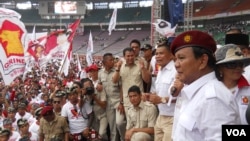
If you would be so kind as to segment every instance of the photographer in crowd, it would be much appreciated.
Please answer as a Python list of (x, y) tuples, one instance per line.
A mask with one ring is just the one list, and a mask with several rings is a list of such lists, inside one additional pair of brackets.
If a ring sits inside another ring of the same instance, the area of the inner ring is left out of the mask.
[[(84, 88), (83, 91), (83, 92), (87, 94), (92, 101), (93, 103), (93, 110), (95, 118), (94, 119), (94, 126), (93, 124), (94, 129), (98, 131), (99, 134), (103, 140), (108, 140), (107, 133), (107, 128), (108, 124), (106, 112), (106, 108), (107, 104), (106, 97), (107, 97), (105, 91), (104, 93), (104, 89), (99, 89), (97, 88), (98, 83), (100, 86), (101, 84), (98, 79), (98, 71), (99, 69), (97, 65), (93, 64), (87, 68), (87, 72), (89, 73), (90, 79), (83, 79), (86, 80), (82, 83)], [(92, 80), (92, 81), (90, 80), (91, 78)]]

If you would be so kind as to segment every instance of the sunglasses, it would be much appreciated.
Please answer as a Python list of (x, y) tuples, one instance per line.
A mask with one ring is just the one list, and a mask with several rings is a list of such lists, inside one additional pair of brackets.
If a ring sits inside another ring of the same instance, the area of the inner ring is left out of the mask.
[(240, 62), (235, 62), (233, 63), (227, 63), (223, 64), (224, 67), (228, 69), (235, 69), (239, 67), (241, 68), (245, 67), (244, 63)]
[(53, 101), (54, 104), (60, 104), (60, 101)]

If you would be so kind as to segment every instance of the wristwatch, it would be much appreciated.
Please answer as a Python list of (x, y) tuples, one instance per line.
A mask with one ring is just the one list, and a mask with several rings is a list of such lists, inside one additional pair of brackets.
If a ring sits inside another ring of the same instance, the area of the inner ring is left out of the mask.
[(161, 103), (165, 104), (166, 102), (167, 104), (167, 101), (165, 97), (162, 97), (161, 99)]

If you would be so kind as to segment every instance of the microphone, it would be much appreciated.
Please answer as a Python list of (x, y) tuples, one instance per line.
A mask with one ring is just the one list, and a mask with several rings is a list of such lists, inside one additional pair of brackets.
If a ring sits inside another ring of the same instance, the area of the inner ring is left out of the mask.
[(174, 86), (170, 88), (170, 94), (173, 96), (177, 90)]

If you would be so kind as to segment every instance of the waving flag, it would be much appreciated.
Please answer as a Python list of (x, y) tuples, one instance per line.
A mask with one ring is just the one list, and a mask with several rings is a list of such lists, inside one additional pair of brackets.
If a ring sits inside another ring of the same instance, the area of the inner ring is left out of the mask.
[(73, 23), (71, 25), (70, 23), (68, 29), (71, 33), (68, 38), (69, 41), (72, 42), (75, 35), (77, 29), (80, 23), (80, 19), (77, 20)]
[(108, 28), (109, 34), (110, 36), (113, 29), (114, 31), (117, 21), (117, 8), (114, 8), (114, 10), (112, 16), (110, 20), (109, 27)]
[(155, 30), (160, 34), (163, 36), (168, 38), (169, 37), (173, 36), (175, 34), (175, 30), (178, 25), (175, 25), (172, 29), (171, 25), (172, 24), (167, 21), (161, 19), (157, 19), (156, 22), (157, 23), (151, 23), (155, 26)]
[(24, 25), (20, 20), (21, 16), (20, 14), (12, 10), (3, 8), (0, 8), (0, 70), (4, 81), (6, 85), (9, 85), (16, 77), (21, 75), (24, 71), (25, 66), (24, 51), (25, 46), (27, 41), (26, 34), (27, 36), (27, 32)]
[(44, 49), (44, 48), (46, 41), (47, 36), (47, 32), (35, 33), (34, 34), (34, 30), (32, 34), (28, 34), (28, 36), (30, 39), (28, 44), (28, 48), (26, 49), (26, 53), (27, 53), (29, 54), (24, 56), (28, 56), (33, 57), (36, 62), (38, 62), (40, 58), (41, 59)]
[(67, 52), (65, 55), (64, 60), (63, 59), (62, 64), (59, 69), (59, 73), (62, 73), (63, 72), (66, 77), (68, 74), (69, 67), (70, 65), (70, 61), (72, 57), (72, 43), (71, 43)]
[(62, 69), (65, 76), (66, 75), (67, 77), (70, 64), (70, 60), (72, 59), (72, 47), (73, 49), (72, 42), (75, 35), (76, 30), (78, 27), (80, 23), (80, 19), (77, 20), (73, 23), (74, 24), (69, 25), (68, 31), (70, 31), (70, 33), (68, 37), (68, 42), (70, 43), (67, 50), (66, 51), (63, 59), (61, 64), (62, 64), (59, 70), (59, 72), (62, 72)]
[(67, 53), (71, 45), (71, 43), (75, 34), (76, 29), (78, 26), (80, 22), (80, 19), (78, 19), (72, 24), (70, 24), (68, 29), (66, 30), (58, 30), (51, 33), (46, 37), (46, 42), (44, 46), (43, 56), (45, 56), (39, 62), (40, 66), (41, 66), (45, 65), (48, 61), (53, 59), (56, 60), (64, 60)]
[(93, 61), (92, 52), (93, 54), (93, 40), (91, 31), (90, 31), (88, 43), (86, 57), (86, 59), (88, 66), (92, 65)]

